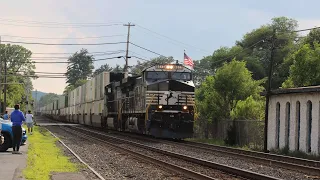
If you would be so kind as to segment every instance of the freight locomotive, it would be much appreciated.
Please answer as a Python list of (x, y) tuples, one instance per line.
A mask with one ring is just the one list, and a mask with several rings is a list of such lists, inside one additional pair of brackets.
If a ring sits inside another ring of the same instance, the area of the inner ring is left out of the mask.
[(154, 65), (143, 70), (140, 76), (134, 76), (124, 77), (124, 73), (103, 72), (83, 85), (68, 93), (68, 96), (62, 96), (54, 102), (46, 106), (39, 109), (39, 113), (49, 116), (57, 120), (78, 123), (90, 126), (99, 127), (107, 129), (114, 129), (120, 131), (125, 131), (151, 135), (156, 137), (178, 139), (190, 138), (193, 134), (195, 97), (195, 88), (192, 77), (192, 70), (181, 64), (178, 63), (174, 64), (168, 64)]

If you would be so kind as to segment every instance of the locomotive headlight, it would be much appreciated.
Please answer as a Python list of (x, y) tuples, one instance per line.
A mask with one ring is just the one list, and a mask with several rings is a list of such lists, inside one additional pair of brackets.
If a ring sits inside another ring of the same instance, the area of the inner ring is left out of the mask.
[(159, 105), (158, 108), (161, 109), (162, 109), (162, 105)]
[(166, 69), (173, 69), (173, 65), (168, 65), (167, 64)]
[(187, 106), (183, 106), (183, 110), (187, 110), (189, 108)]

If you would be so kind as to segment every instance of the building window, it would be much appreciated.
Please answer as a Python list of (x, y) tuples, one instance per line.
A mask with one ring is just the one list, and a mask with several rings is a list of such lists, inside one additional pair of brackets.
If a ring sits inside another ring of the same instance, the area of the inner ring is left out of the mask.
[(307, 103), (307, 129), (306, 133), (307, 131), (307, 152), (311, 152), (311, 134), (312, 130), (311, 132), (312, 128), (312, 103), (313, 102), (309, 101)]
[(277, 150), (279, 148), (280, 132), (280, 104), (281, 103), (277, 102), (276, 107), (276, 146)]
[(286, 104), (286, 117), (285, 128), (286, 126), (285, 130), (286, 134), (285, 136), (285, 140), (286, 144), (284, 144), (288, 147), (289, 147), (290, 135), (290, 104), (288, 101)]
[(296, 150), (299, 150), (300, 148), (300, 127), (301, 125), (300, 121), (301, 123), (300, 107), (300, 103), (298, 100), (296, 103), (296, 132), (295, 130), (296, 136), (295, 134), (296, 139), (295, 137), (296, 143)]

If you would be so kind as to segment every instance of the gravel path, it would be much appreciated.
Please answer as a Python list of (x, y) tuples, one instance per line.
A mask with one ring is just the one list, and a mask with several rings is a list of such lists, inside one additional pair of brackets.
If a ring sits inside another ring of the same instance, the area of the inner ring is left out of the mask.
[(107, 134), (110, 135), (115, 136), (120, 138), (124, 138), (129, 140), (133, 140), (136, 142), (147, 145), (164, 150), (174, 152), (181, 154), (214, 162), (242, 169), (244, 169), (255, 172), (282, 179), (295, 180), (310, 180), (313, 176), (306, 175), (306, 174), (282, 168), (266, 165), (264, 165), (250, 161), (251, 160), (240, 159), (221, 153), (214, 152), (210, 152), (207, 150), (203, 150), (186, 146), (177, 143), (176, 145), (166, 144), (166, 142), (160, 140), (157, 142), (149, 140), (135, 139), (131, 137), (114, 134)]
[(56, 134), (60, 139), (76, 153), (89, 165), (93, 168), (99, 173), (106, 179), (131, 179), (148, 180), (152, 179), (157, 180), (171, 180), (188, 179), (179, 175), (167, 172), (154, 165), (145, 163), (135, 159), (125, 154), (118, 152), (114, 149), (108, 148), (105, 146), (76, 136), (63, 130), (56, 126), (46, 127), (52, 132)]

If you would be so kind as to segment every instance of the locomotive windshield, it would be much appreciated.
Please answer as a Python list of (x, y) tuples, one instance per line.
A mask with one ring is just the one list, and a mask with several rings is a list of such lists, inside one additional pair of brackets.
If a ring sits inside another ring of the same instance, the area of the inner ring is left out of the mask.
[(171, 79), (178, 80), (183, 80), (187, 81), (191, 80), (191, 73), (185, 72), (173, 72), (171, 75)]
[(162, 71), (158, 72), (147, 72), (147, 74), (146, 79), (151, 80), (157, 80), (164, 79), (168, 79), (168, 72)]
[(188, 81), (192, 79), (191, 77), (191, 73), (189, 72), (173, 72), (159, 71), (156, 71), (152, 72), (147, 72), (146, 79), (149, 80), (161, 80), (166, 79), (181, 80)]

